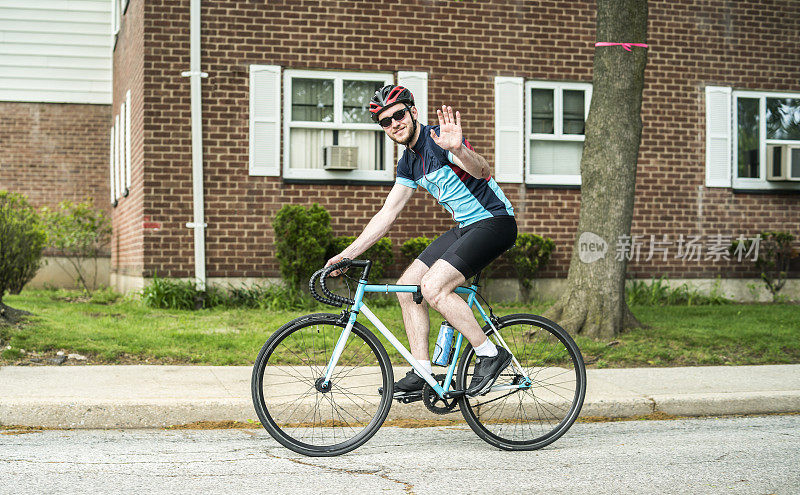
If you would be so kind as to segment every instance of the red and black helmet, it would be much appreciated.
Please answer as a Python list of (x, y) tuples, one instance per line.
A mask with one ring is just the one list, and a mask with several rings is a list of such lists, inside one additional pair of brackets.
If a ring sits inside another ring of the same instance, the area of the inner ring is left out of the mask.
[(377, 122), (379, 114), (386, 108), (398, 103), (403, 103), (410, 107), (414, 107), (414, 99), (412, 93), (406, 88), (402, 86), (389, 84), (375, 92), (370, 101), (369, 110), (371, 114), (373, 121)]

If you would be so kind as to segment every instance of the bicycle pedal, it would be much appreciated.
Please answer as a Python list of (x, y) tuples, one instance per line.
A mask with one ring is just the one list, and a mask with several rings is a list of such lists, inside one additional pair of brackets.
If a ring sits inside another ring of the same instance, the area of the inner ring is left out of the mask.
[[(422, 391), (410, 392), (401, 392), (395, 392), (392, 398), (400, 403), (410, 403), (422, 400)], [(383, 396), (383, 387), (378, 388), (378, 394)]]
[(422, 400), (422, 392), (414, 392), (410, 393), (404, 392), (398, 392), (394, 395), (393, 399), (399, 401), (397, 402), (406, 404)]

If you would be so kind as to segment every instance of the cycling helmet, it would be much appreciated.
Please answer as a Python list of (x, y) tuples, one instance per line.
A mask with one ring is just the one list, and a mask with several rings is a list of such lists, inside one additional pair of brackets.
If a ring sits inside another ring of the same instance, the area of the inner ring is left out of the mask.
[(369, 109), (373, 121), (377, 122), (379, 114), (386, 108), (397, 103), (403, 103), (410, 107), (414, 107), (414, 99), (412, 94), (406, 87), (391, 84), (383, 87), (375, 92), (370, 101)]

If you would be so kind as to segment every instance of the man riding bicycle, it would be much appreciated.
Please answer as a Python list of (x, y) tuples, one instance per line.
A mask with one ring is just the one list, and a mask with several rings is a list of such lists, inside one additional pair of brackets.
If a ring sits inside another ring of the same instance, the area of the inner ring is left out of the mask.
[[(417, 119), (418, 115), (411, 92), (402, 86), (386, 85), (371, 97), (369, 112), (390, 138), (406, 148), (398, 163), (396, 180), (383, 205), (352, 244), (327, 262), (326, 267), (345, 258), (354, 259), (386, 235), (417, 187), (422, 185), (449, 211), (458, 225), (438, 237), (408, 267), (397, 282), (404, 285), (420, 285), (423, 298), (469, 341), (477, 354), (477, 361), (467, 395), (481, 395), (489, 390), (501, 372), (511, 361), (511, 353), (488, 340), (467, 304), (454, 290), (513, 245), (516, 239), (517, 229), (512, 206), (490, 174), (488, 162), (476, 152), (462, 134), (460, 113), (447, 106), (437, 109), (439, 126), (422, 125)], [(428, 349), (430, 326), (427, 305), (414, 303), (412, 293), (398, 293), (399, 300), (412, 354), (430, 374), (432, 370)], [(426, 382), (412, 370), (402, 379), (395, 383), (395, 392), (410, 393), (420, 392)]]

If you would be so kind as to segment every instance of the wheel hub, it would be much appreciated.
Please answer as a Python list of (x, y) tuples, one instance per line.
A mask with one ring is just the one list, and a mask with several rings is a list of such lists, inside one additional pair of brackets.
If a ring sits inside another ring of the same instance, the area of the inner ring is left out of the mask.
[(315, 387), (317, 391), (324, 393), (326, 393), (330, 391), (332, 387), (332, 383), (331, 382), (325, 383), (325, 378), (323, 377), (319, 377), (315, 382)]
[(532, 384), (530, 379), (521, 375), (515, 375), (511, 384), (520, 386), (521, 389), (526, 389), (531, 388)]

